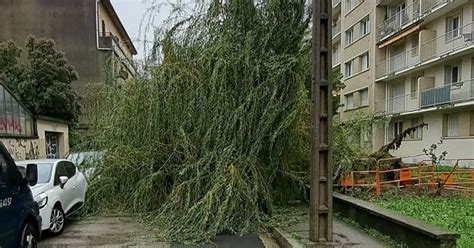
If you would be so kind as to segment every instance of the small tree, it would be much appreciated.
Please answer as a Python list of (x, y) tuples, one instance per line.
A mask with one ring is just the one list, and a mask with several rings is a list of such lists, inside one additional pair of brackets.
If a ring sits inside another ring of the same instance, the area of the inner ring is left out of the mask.
[(35, 115), (44, 115), (69, 121), (76, 122), (80, 113), (80, 106), (78, 102), (79, 98), (76, 92), (71, 88), (71, 83), (79, 78), (73, 67), (69, 65), (63, 53), (58, 51), (54, 47), (54, 41), (45, 39), (40, 39), (30, 36), (27, 40), (25, 45), (26, 51), (26, 56), (24, 60), (20, 60), (23, 51), (12, 41), (4, 42), (0, 43), (0, 78), (11, 91), (20, 98), (23, 104)]
[[(435, 167), (435, 170), (438, 171), (438, 168), (441, 163), (441, 161), (444, 161), (448, 152), (446, 151), (441, 152), (441, 154), (437, 155), (436, 153), (436, 149), (440, 147), (439, 146), (443, 144), (443, 140), (441, 138), (438, 143), (435, 143), (431, 145), (429, 149), (424, 148), (423, 151), (430, 159), (432, 163)], [(437, 195), (441, 195), (442, 187), (443, 189), (443, 184), (438, 176), (436, 179), (437, 183)]]

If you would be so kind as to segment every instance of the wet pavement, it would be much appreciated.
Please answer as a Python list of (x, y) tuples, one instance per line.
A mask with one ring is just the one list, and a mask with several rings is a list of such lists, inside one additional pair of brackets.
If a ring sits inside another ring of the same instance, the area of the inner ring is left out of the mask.
[(152, 230), (137, 223), (132, 217), (110, 216), (106, 217), (97, 217), (76, 221), (69, 221), (66, 226), (64, 231), (61, 235), (52, 237), (47, 235), (40, 241), (39, 247), (130, 247), (145, 247), (168, 248), (193, 248), (191, 247), (213, 248), (217, 247), (222, 248), (235, 248), (239, 247), (258, 248), (276, 248), (278, 247), (273, 239), (267, 236), (247, 235), (239, 236), (225, 235), (216, 237), (213, 241), (213, 243), (202, 246), (195, 246), (183, 245), (174, 243), (172, 244), (156, 239)]
[[(352, 248), (350, 247), (363, 248), (390, 247), (390, 244), (385, 243), (371, 236), (364, 232), (361, 228), (357, 228), (348, 224), (337, 218), (333, 218), (333, 247), (337, 247)], [(309, 240), (309, 224), (307, 220), (295, 224), (288, 227), (280, 228), (285, 233), (287, 237), (291, 239), (295, 242), (303, 246), (311, 246), (312, 242)]]

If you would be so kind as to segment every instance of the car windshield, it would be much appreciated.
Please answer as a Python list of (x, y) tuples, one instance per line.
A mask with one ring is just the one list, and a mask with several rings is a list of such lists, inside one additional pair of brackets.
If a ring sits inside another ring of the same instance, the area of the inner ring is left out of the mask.
[[(48, 183), (51, 179), (51, 173), (53, 165), (52, 163), (39, 163), (37, 164), (38, 172), (38, 179), (37, 183), (39, 184)], [(19, 165), (18, 168), (24, 179), (26, 176), (26, 165)]]

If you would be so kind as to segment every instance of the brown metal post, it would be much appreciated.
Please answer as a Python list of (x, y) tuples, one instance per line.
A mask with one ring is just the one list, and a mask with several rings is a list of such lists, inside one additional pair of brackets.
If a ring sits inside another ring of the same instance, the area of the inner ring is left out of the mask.
[(310, 202), (310, 240), (317, 243), (333, 242), (332, 221), (332, 161), (331, 138), (332, 112), (332, 89), (330, 81), (331, 67), (331, 30), (330, 25), (332, 5), (330, 0), (312, 0), (313, 17), (312, 28), (313, 41), (312, 50), (312, 86), (311, 119), (312, 124), (311, 139), (311, 179)]

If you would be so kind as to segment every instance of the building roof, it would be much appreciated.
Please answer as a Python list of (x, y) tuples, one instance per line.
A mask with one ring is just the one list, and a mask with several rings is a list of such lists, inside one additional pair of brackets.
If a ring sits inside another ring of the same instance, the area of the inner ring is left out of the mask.
[(113, 6), (110, 0), (101, 0), (102, 5), (103, 5), (110, 16), (111, 16), (112, 20), (122, 36), (125, 37), (124, 41), (127, 46), (132, 52), (133, 55), (137, 55), (137, 51), (125, 28), (122, 23)]

